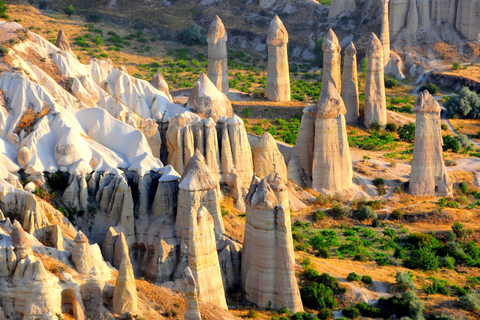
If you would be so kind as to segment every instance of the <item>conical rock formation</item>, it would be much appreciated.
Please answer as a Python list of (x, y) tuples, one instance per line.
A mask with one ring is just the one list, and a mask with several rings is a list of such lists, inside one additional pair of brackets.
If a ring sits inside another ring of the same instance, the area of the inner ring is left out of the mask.
[(356, 49), (352, 41), (345, 50), (344, 67), (342, 78), (341, 96), (344, 102), (346, 108), (346, 112), (345, 119), (347, 124), (354, 124), (358, 123), (359, 113), (359, 104), (358, 83)]
[(229, 100), (225, 94), (219, 91), (209, 78), (202, 72), (198, 81), (195, 83), (187, 103), (187, 107), (191, 109), (192, 111), (201, 115), (204, 117), (209, 117), (213, 115), (220, 116), (231, 117), (233, 114), (233, 109)]
[(290, 81), (287, 49), (288, 37), (288, 33), (285, 27), (279, 17), (275, 15), (270, 24), (267, 35), (268, 53), (268, 65), (266, 91), (267, 99), (274, 101), (290, 101)]
[(282, 182), (275, 184), (275, 192), (264, 178), (261, 182), (255, 177), (252, 182), (246, 201), (247, 207), (243, 254), (242, 259), (242, 285), (246, 293), (247, 299), (262, 308), (280, 309), (284, 307), (290, 310), (292, 314), (303, 311), (302, 303), (295, 275), (295, 262), (290, 221), (290, 211), (288, 203), (288, 192)]
[(70, 51), (70, 47), (69, 42), (63, 30), (60, 29), (57, 36), (56, 43), (55, 42), (56, 47), (65, 52)]
[(190, 216), (190, 221), (188, 231), (189, 244), (188, 255), (188, 264), (197, 283), (198, 287), (198, 299), (202, 301), (213, 303), (222, 308), (227, 309), (221, 271), (217, 253), (213, 220), (210, 214), (206, 208), (202, 206), (198, 210), (191, 209)]
[(252, 149), (253, 156), (253, 160), (255, 175), (259, 177), (259, 178), (263, 178), (270, 174), (278, 173), (282, 179), (287, 180), (287, 170), (284, 158), (278, 149), (276, 141), (270, 133), (266, 132), (261, 137), (258, 146)]
[(389, 1), (391, 0), (381, 0), (382, 11), (383, 15), (382, 14), (381, 35), (380, 39), (381, 41), (383, 46), (384, 60), (384, 65), (385, 67), (388, 63), (390, 59), (390, 51), (391, 47), (390, 38), (389, 13)]
[(332, 82), (340, 93), (341, 91), (341, 57), (340, 53), (341, 49), (338, 39), (336, 35), (332, 29), (329, 30), (325, 37), (322, 47), (324, 53), (323, 60), (323, 74), (322, 83)]
[(365, 115), (364, 124), (368, 129), (372, 123), (377, 123), (383, 126), (385, 126), (387, 122), (386, 102), (384, 76), (384, 63), (383, 48), (382, 44), (376, 35), (372, 32), (367, 52), (368, 61), (366, 85), (365, 90)]
[(227, 52), (226, 43), (228, 39), (226, 31), (223, 23), (217, 15), (212, 22), (209, 27), (207, 35), (208, 51), (208, 69), (207, 73), (209, 78), (219, 91), (225, 94), (229, 91), (228, 75)]
[(423, 91), (418, 98), (414, 110), (416, 117), (415, 141), (412, 162), (411, 174), (409, 187), (411, 195), (420, 196), (435, 196), (436, 189), (439, 196), (452, 196), (452, 182), (446, 170), (443, 159), (442, 150), (443, 140), (440, 126), (441, 122), (440, 114), (441, 109), (437, 101), (427, 91)]
[(154, 87), (161, 91), (165, 93), (169, 100), (169, 101), (173, 103), (173, 99), (169, 91), (168, 85), (160, 71), (157, 71), (152, 78), (151, 83)]
[(183, 282), (185, 289), (185, 311), (184, 320), (201, 320), (201, 317), (199, 309), (198, 300), (198, 287), (194, 277), (190, 268), (188, 266), (183, 273)]
[(352, 184), (353, 173), (350, 152), (347, 137), (345, 118), (346, 109), (343, 101), (333, 84), (329, 82), (324, 84), (322, 91), (317, 103), (316, 112), (314, 154), (313, 158), (312, 187), (318, 191), (323, 192), (335, 192), (349, 188)]
[(410, 0), (409, 9), (408, 13), (407, 20), (406, 28), (409, 33), (414, 34), (417, 32), (419, 24), (418, 10), (417, 5), (417, 0)]
[[(128, 247), (123, 247), (122, 251), (123, 256), (115, 284), (113, 296), (113, 309), (117, 314), (122, 315), (126, 313), (136, 314), (138, 309), (137, 306), (137, 294), (135, 280), (132, 265), (130, 260)], [(122, 232), (121, 237), (125, 238)]]

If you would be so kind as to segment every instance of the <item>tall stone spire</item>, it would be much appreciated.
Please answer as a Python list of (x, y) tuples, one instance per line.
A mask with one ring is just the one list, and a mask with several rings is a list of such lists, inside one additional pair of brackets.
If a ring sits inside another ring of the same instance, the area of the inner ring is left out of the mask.
[(416, 33), (418, 29), (419, 21), (417, 5), (417, 0), (410, 0), (409, 11), (408, 10), (407, 23), (407, 31), (412, 34), (416, 34)]
[(381, 0), (383, 16), (382, 15), (381, 35), (381, 39), (380, 39), (382, 43), (384, 52), (384, 65), (385, 67), (388, 63), (390, 58), (390, 38), (389, 15), (389, 1), (391, 0)]
[(372, 33), (367, 51), (368, 62), (365, 92), (365, 115), (364, 124), (368, 129), (373, 122), (385, 126), (387, 122), (386, 102), (384, 76), (384, 61), (383, 48), (382, 44), (376, 35)]
[(390, 24), (390, 36), (393, 37), (397, 35), (400, 30), (404, 27), (407, 18), (409, 5), (409, 0), (390, 0), (389, 20)]
[(58, 33), (55, 45), (56, 45), (60, 50), (65, 52), (70, 50), (70, 46), (67, 38), (63, 30), (60, 29)]
[(346, 110), (345, 121), (346, 119), (347, 124), (355, 124), (358, 122), (359, 112), (359, 102), (358, 85), (356, 49), (352, 41), (345, 50), (344, 67), (342, 78), (341, 96), (345, 104)]
[(438, 196), (452, 196), (452, 182), (445, 168), (442, 153), (442, 147), (441, 120), (440, 115), (441, 109), (437, 101), (427, 91), (423, 91), (419, 96), (416, 102), (414, 109), (416, 116), (415, 142), (414, 147), (409, 188), (412, 195), (419, 196), (435, 196), (436, 187)]
[(198, 297), (198, 287), (194, 277), (190, 268), (188, 267), (184, 270), (182, 279), (185, 287), (185, 311), (184, 320), (201, 320), (201, 315), (199, 310)]
[(228, 76), (227, 53), (226, 43), (228, 39), (226, 31), (223, 22), (217, 15), (210, 25), (208, 31), (207, 37), (208, 47), (208, 69), (207, 73), (209, 78), (220, 92), (227, 94), (229, 90)]
[(288, 58), (287, 48), (288, 38), (288, 34), (286, 29), (279, 17), (275, 15), (271, 22), (267, 35), (268, 53), (268, 66), (266, 90), (267, 99), (274, 101), (290, 101), (290, 84)]
[(323, 62), (323, 76), (322, 83), (328, 83), (330, 80), (334, 84), (338, 92), (341, 92), (341, 57), (340, 53), (341, 49), (338, 39), (336, 35), (332, 29), (330, 29), (325, 37), (322, 48), (324, 53)]
[(349, 188), (352, 184), (353, 171), (350, 152), (347, 137), (345, 118), (346, 109), (343, 101), (332, 82), (328, 82), (323, 84), (322, 92), (318, 100), (315, 113), (316, 117), (315, 128), (315, 139), (312, 174), (312, 188), (320, 192), (327, 193), (332, 193)]
[(430, 26), (430, 0), (419, 0), (419, 23), (424, 30)]

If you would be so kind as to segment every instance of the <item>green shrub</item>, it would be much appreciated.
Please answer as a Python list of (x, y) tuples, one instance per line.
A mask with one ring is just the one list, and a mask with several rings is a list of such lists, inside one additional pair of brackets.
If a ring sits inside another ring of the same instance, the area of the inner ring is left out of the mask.
[(278, 313), (281, 314), (285, 314), (289, 315), (290, 313), (290, 311), (286, 308), (282, 308), (278, 310)]
[(396, 275), (396, 280), (398, 288), (399, 286), (400, 291), (415, 290), (416, 290), (416, 287), (412, 278), (414, 276), (409, 272), (404, 272), (398, 271)]
[(460, 149), (460, 145), (458, 141), (456, 139), (449, 135), (446, 135), (442, 137), (443, 141), (443, 148), (442, 146), (443, 151), (448, 151), (450, 148), (453, 152), (457, 153)]
[(398, 80), (396, 78), (392, 78), (387, 76), (385, 76), (384, 80), (386, 89), (387, 88), (393, 88), (397, 86), (398, 84)]
[(324, 308), (325, 309), (321, 309), (317, 315), (317, 318), (325, 320), (330, 319), (333, 317), (332, 313), (330, 309)]
[(347, 277), (347, 281), (351, 282), (355, 281), (360, 282), (361, 280), (360, 276), (354, 272), (351, 272)]
[(414, 291), (410, 290), (407, 291), (403, 293), (402, 294), (402, 298), (405, 302), (408, 310), (408, 317), (409, 315), (412, 319), (419, 320), (423, 320), (423, 311), (425, 308), (424, 304), (419, 298)]
[(420, 247), (426, 245), (431, 245), (436, 244), (436, 239), (431, 234), (421, 233), (413, 233), (409, 235), (408, 234), (407, 241), (410, 243), (416, 246), (416, 247)]
[(378, 318), (383, 318), (383, 313), (381, 309), (377, 308), (376, 308), (365, 303), (360, 303), (356, 305), (356, 307), (360, 312), (363, 317)]
[(390, 217), (394, 220), (402, 220), (403, 218), (403, 214), (401, 210), (397, 209), (395, 209), (390, 215)]
[(454, 139), (458, 141), (460, 148), (461, 149), (470, 147), (470, 142), (467, 136), (462, 134), (458, 134), (460, 135), (454, 137)]
[(89, 15), (86, 18), (87, 21), (90, 22), (96, 23), (101, 21), (101, 15), (99, 15), (94, 13)]
[(335, 203), (329, 211), (328, 211), (331, 216), (336, 219), (345, 219), (351, 216), (352, 214), (352, 210), (350, 207), (346, 206), (341, 206), (340, 204), (336, 203), (336, 205)]
[(445, 131), (448, 130), (448, 125), (446, 124), (441, 124), (441, 130)]
[(379, 131), (383, 130), (384, 126), (379, 123), (380, 122), (375, 121), (371, 123), (370, 124), (370, 128), (375, 131), (379, 132)]
[(9, 7), (3, 2), (5, 1), (0, 0), (0, 18), (4, 19), (8, 19), (10, 18), (6, 13), (9, 9)]
[(442, 259), (442, 266), (445, 268), (453, 270), (455, 267), (455, 258), (451, 257), (448, 255)]
[(319, 310), (326, 308), (330, 308), (331, 309), (337, 307), (338, 304), (333, 295), (333, 291), (329, 288), (322, 284), (314, 282), (308, 286), (301, 289), (301, 296), (303, 304), (307, 307), (312, 309)]
[(437, 270), (439, 266), (439, 262), (436, 256), (434, 251), (430, 248), (425, 246), (426, 247), (421, 247), (417, 249), (412, 250), (409, 258), (405, 261), (405, 265), (410, 268), (426, 270), (428, 271), (433, 270)]
[(98, 47), (103, 45), (104, 44), (104, 40), (101, 35), (97, 35), (91, 39), (92, 43), (93, 43)]
[(468, 294), (460, 298), (460, 304), (462, 309), (469, 311), (475, 311), (479, 310), (480, 306), (479, 298), (478, 294), (475, 294), (471, 293), (473, 294)]
[(355, 319), (360, 317), (361, 315), (360, 310), (354, 307), (350, 307), (352, 308), (345, 308), (342, 310), (342, 314), (346, 317), (350, 319)]
[(420, 87), (419, 92), (427, 91), (432, 95), (434, 95), (438, 93), (439, 91), (439, 87), (432, 83), (426, 83)]
[(313, 218), (315, 222), (323, 221), (325, 218), (325, 213), (323, 211), (319, 210), (317, 211), (313, 214)]
[(463, 87), (458, 94), (453, 96), (444, 104), (447, 109), (447, 118), (458, 118), (475, 119), (480, 117), (480, 98), (475, 91), (471, 90), (467, 87)]
[(362, 206), (360, 210), (356, 211), (355, 217), (359, 220), (362, 221), (369, 219), (373, 219), (377, 218), (377, 215), (373, 209), (369, 206)]
[(312, 317), (310, 313), (303, 312), (299, 312), (295, 314), (291, 317), (291, 320), (312, 320)]
[(327, 259), (331, 257), (330, 251), (326, 248), (319, 248), (315, 254), (315, 256)]
[(373, 228), (377, 228), (380, 224), (380, 222), (378, 218), (374, 218), (372, 221), (372, 226)]
[(372, 182), (375, 187), (377, 187), (378, 193), (380, 195), (386, 194), (385, 193), (386, 191), (385, 186), (385, 182), (383, 178), (377, 177), (375, 178), (374, 178)]
[(258, 316), (258, 312), (255, 310), (249, 310), (248, 314), (247, 315), (248, 318), (257, 318)]
[(394, 123), (387, 123), (386, 126), (386, 130), (390, 131), (391, 132), (396, 132), (398, 128), (396, 124)]
[(373, 281), (371, 277), (367, 275), (363, 275), (365, 276), (362, 276), (361, 281), (366, 284), (371, 284)]
[(448, 296), (450, 295), (450, 293), (446, 286), (436, 279), (434, 279), (432, 284), (430, 285), (424, 285), (423, 288), (425, 292), (427, 295), (436, 294), (440, 294)]
[(397, 131), (400, 139), (407, 142), (412, 142), (415, 138), (415, 125), (414, 123), (410, 123), (399, 127)]
[(206, 43), (206, 39), (205, 30), (199, 26), (195, 23), (192, 23), (189, 27), (183, 30), (180, 35), (180, 40), (183, 44), (190, 45), (202, 45)]
[(459, 70), (461, 67), (461, 63), (459, 62), (453, 62), (452, 65), (452, 69), (455, 70)]
[(71, 5), (67, 6), (64, 10), (65, 14), (67, 14), (70, 18), (70, 16), (75, 14), (75, 10), (73, 6), (74, 5)]
[(51, 190), (63, 192), (68, 186), (69, 173), (65, 173), (60, 171), (56, 171), (58, 172), (48, 174), (46, 178), (47, 185), (48, 185)]

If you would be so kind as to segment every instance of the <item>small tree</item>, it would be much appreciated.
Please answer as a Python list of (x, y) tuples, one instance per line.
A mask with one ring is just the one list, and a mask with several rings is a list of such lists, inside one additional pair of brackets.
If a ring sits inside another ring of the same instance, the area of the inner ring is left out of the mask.
[(67, 6), (64, 10), (65, 14), (67, 14), (70, 18), (70, 16), (75, 14), (75, 7), (74, 9), (73, 5), (71, 5)]
[(407, 142), (412, 142), (415, 138), (415, 124), (413, 123), (409, 123), (398, 128), (398, 132), (397, 130), (400, 139)]
[(443, 139), (443, 151), (446, 151), (450, 149), (454, 152), (457, 153), (460, 149), (460, 145), (458, 141), (456, 139), (449, 135), (446, 135), (442, 137)]
[(405, 262), (406, 265), (411, 268), (416, 268), (424, 270), (437, 270), (439, 266), (439, 261), (435, 254), (435, 252), (427, 246), (425, 246), (418, 249), (412, 250), (410, 257)]
[(412, 278), (412, 276), (410, 272), (404, 272), (398, 271), (396, 275), (396, 281), (398, 286), (401, 291), (414, 290), (416, 290), (416, 287)]
[(4, 3), (5, 2), (0, 0), (0, 18), (5, 19), (9, 19), (9, 17), (6, 13), (9, 9), (9, 7)]
[(460, 300), (461, 308), (468, 311), (475, 311), (479, 310), (480, 306), (479, 298), (478, 294), (468, 294), (460, 298)]
[(180, 41), (185, 44), (188, 45), (201, 45), (205, 43), (206, 43), (206, 39), (205, 30), (195, 23), (192, 23), (189, 27), (183, 30), (180, 35)]

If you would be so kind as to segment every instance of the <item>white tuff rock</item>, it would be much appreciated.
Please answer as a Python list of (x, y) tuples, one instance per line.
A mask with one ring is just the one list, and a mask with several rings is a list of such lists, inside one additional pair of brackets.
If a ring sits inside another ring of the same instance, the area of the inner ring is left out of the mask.
[(322, 83), (327, 83), (330, 81), (334, 84), (338, 92), (341, 92), (341, 57), (340, 53), (341, 49), (338, 39), (336, 35), (332, 29), (329, 30), (325, 37), (322, 47), (324, 53), (323, 62), (323, 74)]
[(342, 78), (341, 96), (345, 104), (346, 110), (345, 121), (346, 119), (347, 124), (354, 124), (358, 123), (359, 113), (359, 102), (358, 85), (356, 49), (352, 41), (345, 50), (344, 67)]
[(209, 117), (213, 115), (231, 117), (233, 114), (233, 109), (230, 101), (225, 94), (218, 90), (216, 86), (212, 82), (203, 72), (198, 81), (195, 83), (187, 103), (188, 108), (204, 117)]
[(208, 31), (207, 37), (208, 49), (208, 77), (220, 92), (227, 94), (229, 90), (228, 75), (227, 52), (226, 43), (228, 39), (226, 31), (223, 22), (217, 15), (210, 25)]
[(270, 24), (267, 35), (268, 53), (268, 65), (266, 91), (267, 99), (274, 101), (290, 101), (290, 81), (287, 49), (288, 37), (288, 33), (284, 25), (278, 16), (279, 15), (275, 15)]

